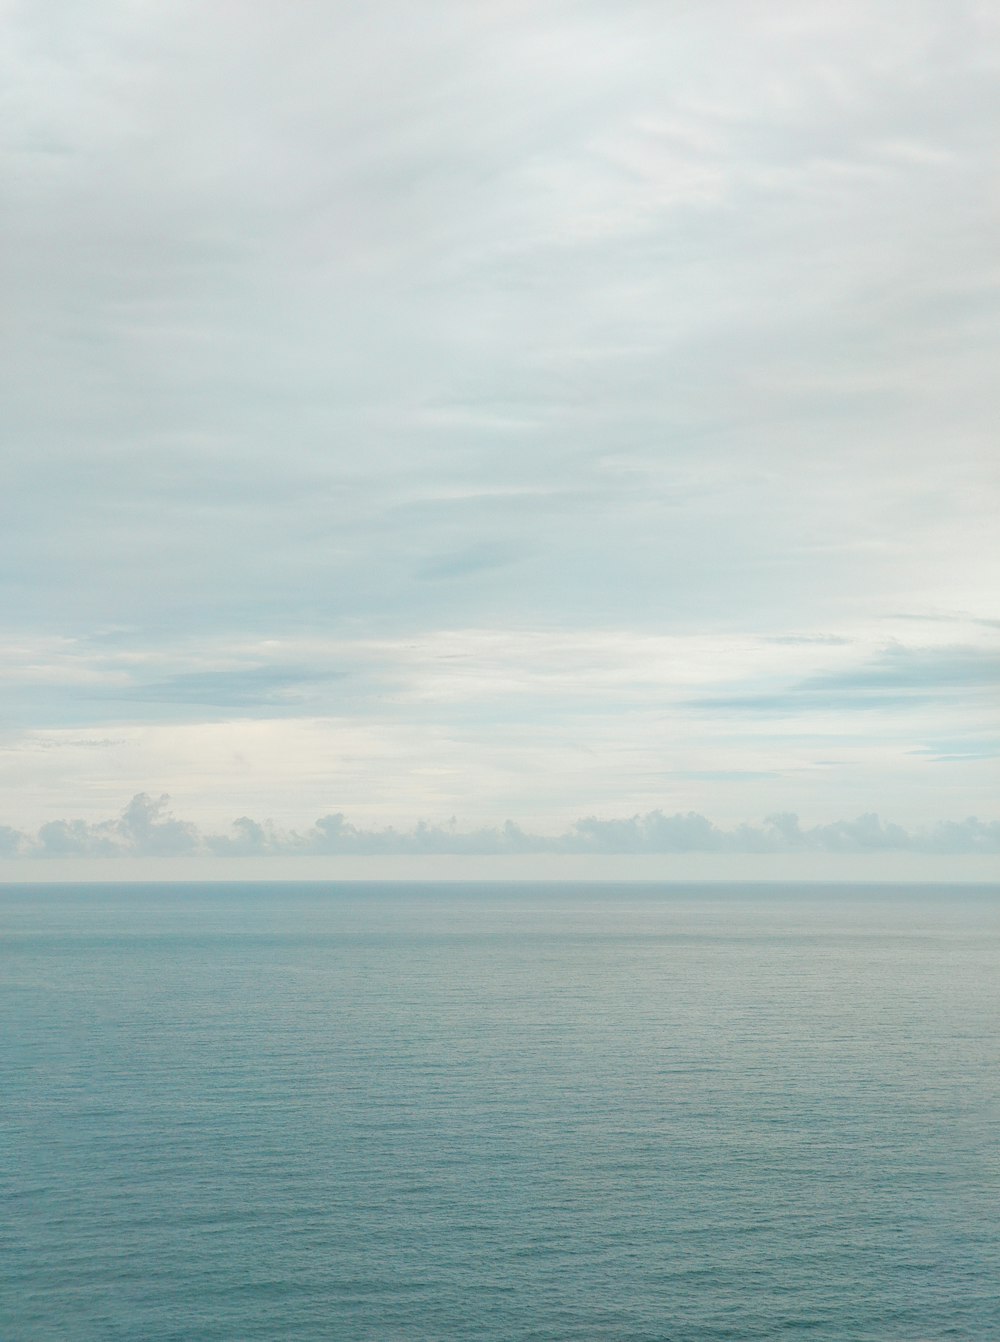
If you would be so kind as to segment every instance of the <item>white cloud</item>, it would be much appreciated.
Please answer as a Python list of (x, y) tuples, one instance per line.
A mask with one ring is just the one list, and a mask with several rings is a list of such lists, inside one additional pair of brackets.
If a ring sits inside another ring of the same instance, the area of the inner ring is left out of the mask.
[[(465, 810), (474, 828), (514, 814), (555, 831), (578, 815), (697, 810), (735, 825), (757, 805), (819, 819), (877, 807), (919, 825), (937, 815), (941, 772), (962, 814), (995, 795), (995, 716), (984, 686), (958, 685), (928, 648), (985, 648), (986, 625), (909, 632), (886, 612), (995, 617), (997, 272), (991, 200), (1000, 26), (990, 5), (917, 3), (760, 5), (377, 0), (369, 5), (125, 4), (7, 6), (0, 160), (9, 202), (2, 228), (5, 525), (0, 530), (6, 733), (0, 740), (0, 781), (29, 829), (65, 814), (105, 815), (121, 790), (169, 786), (208, 825), (238, 809), (283, 819), (340, 806), (368, 827)], [(927, 671), (921, 686), (888, 683), (884, 647), (895, 636)], [(87, 738), (125, 743), (98, 750), (61, 748)], [(854, 679), (876, 668), (884, 697)]]
[(1000, 853), (1000, 821), (944, 821), (912, 831), (873, 814), (803, 828), (794, 814), (773, 815), (764, 821), (723, 828), (696, 812), (669, 815), (656, 811), (623, 819), (582, 818), (561, 834), (531, 833), (510, 820), (500, 826), (466, 831), (453, 822), (443, 826), (422, 821), (410, 829), (358, 827), (340, 813), (323, 816), (301, 831), (285, 830), (273, 824), (239, 816), (223, 834), (206, 832), (169, 814), (167, 795), (155, 799), (138, 793), (117, 818), (90, 823), (79, 819), (47, 821), (34, 836), (0, 826), (0, 848), (5, 856), (32, 858), (314, 857), (318, 856), (632, 854), (849, 853), (917, 852), (954, 855)]
[[(94, 818), (106, 814), (126, 788), (166, 787), (204, 824), (218, 824), (238, 810), (295, 825), (306, 812), (344, 811), (366, 825), (411, 826), (419, 817), (461, 814), (470, 825), (495, 826), (510, 815), (554, 831), (585, 812), (704, 811), (732, 824), (761, 807), (799, 812), (812, 824), (857, 806), (886, 807), (908, 824), (928, 824), (940, 814), (941, 788), (964, 813), (991, 813), (995, 796), (997, 631), (986, 622), (897, 618), (827, 634), (658, 634), (608, 630), (475, 629), (434, 631), (405, 639), (213, 639), (135, 652), (131, 638), (93, 639), (45, 650), (28, 643), (3, 684), (8, 720), (21, 723), (0, 736), (0, 784), (10, 795), (6, 820), (30, 828), (73, 808)], [(47, 674), (37, 685), (25, 670), (44, 656)]]

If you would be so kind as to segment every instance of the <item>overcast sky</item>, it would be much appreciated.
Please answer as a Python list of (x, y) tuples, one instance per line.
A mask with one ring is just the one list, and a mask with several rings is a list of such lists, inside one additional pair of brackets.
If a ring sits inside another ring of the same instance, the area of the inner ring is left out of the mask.
[[(425, 822), (464, 834), (514, 824), (533, 835), (571, 835), (578, 820), (696, 813), (727, 834), (791, 812), (811, 831), (876, 812), (924, 847), (940, 845), (941, 823), (998, 819), (1000, 517), (997, 129), (1000, 124), (1000, 8), (971, 0), (656, 0), (212, 0), (4, 0), (0, 49), (0, 263), (3, 267), (0, 820), (37, 849), (38, 827), (78, 819), (89, 834), (138, 843), (120, 816), (135, 793), (164, 794), (199, 835), (224, 834), (235, 816), (305, 835), (317, 818), (339, 814), (364, 833)], [(810, 840), (819, 875), (830, 843)]]

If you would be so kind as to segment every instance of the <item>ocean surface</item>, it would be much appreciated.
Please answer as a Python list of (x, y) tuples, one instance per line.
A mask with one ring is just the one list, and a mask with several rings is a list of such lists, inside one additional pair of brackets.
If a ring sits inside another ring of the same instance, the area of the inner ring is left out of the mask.
[(523, 1340), (907, 1342), (1000, 1338), (1000, 887), (264, 885), (0, 888), (1, 1342), (165, 1342)]

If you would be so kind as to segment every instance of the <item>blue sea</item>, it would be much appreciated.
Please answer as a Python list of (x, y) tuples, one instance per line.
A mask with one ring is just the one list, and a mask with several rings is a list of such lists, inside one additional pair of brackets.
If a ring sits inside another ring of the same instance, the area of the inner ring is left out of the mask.
[(3, 888), (0, 892), (0, 1104), (2, 1119), (1, 1342), (163, 1342), (527, 1340), (906, 1342), (1000, 1338), (1000, 887), (236, 884)]

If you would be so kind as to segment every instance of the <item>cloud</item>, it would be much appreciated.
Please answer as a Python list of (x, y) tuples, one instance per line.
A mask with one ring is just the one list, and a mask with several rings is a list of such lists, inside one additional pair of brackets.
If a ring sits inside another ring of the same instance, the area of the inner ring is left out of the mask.
[[(359, 4), (40, 3), (2, 6), (0, 159), (5, 338), (0, 365), (4, 478), (0, 532), (0, 783), (31, 848), (82, 854), (129, 848), (265, 853), (285, 845), (518, 845), (540, 830), (577, 845), (732, 843), (734, 817), (799, 809), (812, 820), (877, 805), (912, 824), (935, 812), (944, 774), (955, 813), (984, 812), (997, 792), (981, 742), (997, 738), (985, 639), (996, 631), (998, 277), (992, 204), (1000, 21), (991, 5), (908, 0), (664, 5), (642, 0), (375, 0)], [(98, 815), (151, 782), (192, 800), (198, 831), (171, 829), (164, 812), (90, 825), (49, 816)], [(387, 830), (400, 816), (446, 815), (464, 805), (471, 829)], [(286, 827), (345, 804), (358, 828)], [(886, 649), (890, 611), (908, 611), (907, 648)], [(219, 796), (246, 820), (209, 834)], [(729, 829), (686, 819), (687, 808), (725, 818)], [(738, 842), (779, 842), (763, 822)]]
[(968, 702), (968, 696), (987, 692), (991, 698), (1000, 686), (1000, 652), (994, 647), (953, 646), (914, 648), (895, 643), (859, 663), (790, 683), (782, 692), (725, 696), (705, 696), (696, 705), (705, 708), (767, 713), (836, 710), (879, 711), (912, 709), (914, 705), (940, 704), (944, 701)]
[(135, 795), (118, 818), (90, 824), (81, 820), (55, 820), (43, 824), (33, 841), (22, 835), (22, 847), (31, 855), (42, 857), (111, 857), (127, 855), (163, 857), (197, 853), (205, 848), (203, 837), (194, 825), (173, 818), (166, 812), (169, 799), (165, 794), (155, 799), (144, 793)]
[(762, 821), (723, 828), (696, 812), (668, 815), (659, 810), (622, 819), (579, 818), (567, 831), (553, 835), (533, 834), (510, 820), (501, 826), (462, 831), (453, 820), (445, 826), (422, 821), (410, 829), (358, 827), (340, 813), (323, 816), (303, 831), (287, 830), (243, 816), (234, 821), (228, 833), (208, 833), (169, 814), (167, 795), (156, 798), (137, 793), (116, 819), (94, 822), (61, 819), (44, 823), (33, 837), (0, 825), (0, 853), (35, 858), (74, 857), (221, 857), (443, 855), (773, 853), (846, 853), (907, 852), (953, 854), (1000, 853), (1000, 821), (983, 821), (973, 817), (908, 830), (873, 813), (803, 828), (795, 814), (775, 814)]
[(331, 669), (321, 672), (309, 667), (294, 668), (258, 666), (177, 674), (164, 680), (140, 682), (127, 687), (117, 687), (113, 692), (104, 691), (103, 695), (122, 702), (139, 701), (168, 705), (193, 705), (227, 709), (266, 708), (271, 712), (286, 706), (291, 710), (309, 689), (328, 688), (341, 678), (341, 674)]
[[(24, 830), (60, 815), (105, 816), (121, 796), (154, 789), (184, 797), (189, 817), (207, 832), (231, 816), (268, 817), (298, 830), (305, 819), (340, 809), (365, 830), (460, 813), (467, 828), (495, 827), (511, 816), (534, 833), (561, 833), (576, 817), (700, 813), (731, 825), (749, 816), (794, 811), (810, 822), (876, 809), (909, 826), (933, 821), (946, 794), (951, 815), (992, 814), (995, 796), (996, 699), (988, 684), (996, 633), (978, 626), (928, 625), (921, 644), (886, 645), (893, 626), (849, 625), (836, 639), (806, 630), (791, 641), (738, 632), (473, 627), (382, 637), (330, 638), (310, 629), (284, 639), (214, 637), (152, 644), (134, 632), (51, 645), (30, 639), (0, 667), (7, 726), (0, 736), (0, 786), (9, 796), (0, 817)], [(889, 699), (877, 709), (867, 702), (872, 692)]]
[[(73, 630), (116, 619), (188, 636), (214, 628), (287, 632), (305, 621), (376, 628), (576, 618), (646, 627), (836, 605), (845, 587), (884, 609), (975, 581), (984, 554), (987, 394), (997, 351), (982, 309), (991, 291), (993, 228), (981, 183), (990, 171), (996, 25), (984, 7), (800, 5), (793, 24), (757, 5), (661, 6), (612, 0), (516, 6), (480, 2), (343, 6), (127, 6), (97, 0), (54, 21), (52, 6), (15, 6), (5, 15), (4, 254), (19, 258), (4, 297), (14, 336), (6, 353), (5, 453), (19, 505), (0, 536), (5, 607)], [(433, 493), (456, 500), (446, 521), (406, 507)]]
[(963, 853), (1000, 851), (1000, 822), (983, 822), (973, 817), (960, 822), (939, 822), (923, 829), (909, 830), (897, 824), (885, 823), (875, 814), (803, 828), (794, 814), (773, 815), (760, 824), (744, 823), (730, 829), (719, 828), (699, 813), (668, 815), (656, 811), (629, 819), (604, 821), (592, 818), (578, 821), (571, 831), (555, 840), (559, 851), (617, 853), (637, 852), (658, 853), (722, 852), (733, 853), (777, 852), (866, 853), (881, 851)]
[(4, 825), (0, 825), (0, 855), (11, 857), (20, 856), (26, 845), (25, 836), (14, 828)]

